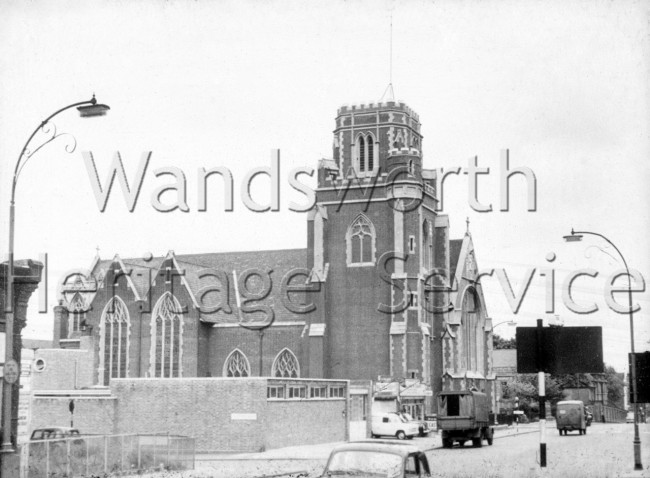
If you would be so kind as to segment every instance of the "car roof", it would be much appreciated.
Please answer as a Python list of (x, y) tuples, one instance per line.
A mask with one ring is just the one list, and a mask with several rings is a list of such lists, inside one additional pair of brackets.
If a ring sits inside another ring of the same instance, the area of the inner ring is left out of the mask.
[(422, 451), (416, 446), (407, 443), (399, 442), (378, 441), (366, 441), (352, 442), (336, 446), (332, 451), (332, 453), (345, 451), (370, 451), (393, 454), (399, 455), (405, 457), (412, 453), (422, 453)]
[(68, 432), (77, 431), (78, 433), (78, 429), (69, 427), (42, 427), (33, 430), (34, 432), (39, 431), (57, 431)]
[(583, 401), (575, 400), (564, 400), (566, 401), (561, 401), (557, 402), (557, 405), (576, 405), (580, 404), (584, 405), (584, 403)]

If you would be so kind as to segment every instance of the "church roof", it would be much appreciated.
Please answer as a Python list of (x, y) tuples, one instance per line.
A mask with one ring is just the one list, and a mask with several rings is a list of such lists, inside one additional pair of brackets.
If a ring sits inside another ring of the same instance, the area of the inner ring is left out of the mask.
[[(248, 297), (257, 296), (265, 287), (271, 291), (265, 296), (248, 303), (248, 307), (259, 309), (264, 305), (273, 310), (275, 322), (307, 320), (310, 314), (297, 314), (287, 309), (283, 303), (281, 287), (286, 274), (294, 269), (303, 269), (304, 274), (299, 275), (291, 281), (291, 285), (304, 284), (307, 279), (307, 249), (287, 249), (283, 250), (249, 251), (191, 254), (175, 254), (171, 252), (166, 256), (154, 257), (149, 260), (138, 258), (125, 258), (120, 261), (128, 268), (151, 268), (151, 281), (155, 280), (161, 267), (170, 267), (167, 261), (175, 260), (178, 268), (183, 271), (182, 279), (193, 297), (201, 306), (201, 319), (208, 322), (221, 323), (237, 323), (240, 319), (235, 290), (234, 277), (236, 273), (238, 282), (246, 271), (258, 270), (265, 278), (270, 277), (270, 283), (265, 285), (260, 277), (254, 274), (246, 274), (250, 277), (247, 282)], [(213, 289), (219, 289), (221, 284), (216, 277), (200, 277), (208, 268), (226, 275), (228, 282), (228, 304), (224, 303), (225, 293)], [(148, 283), (147, 274), (131, 274), (133, 284), (141, 297), (145, 297), (152, 284)], [(92, 273), (96, 276), (103, 276), (114, 260), (104, 260), (98, 262)], [(312, 301), (303, 293), (291, 292), (289, 296), (293, 304), (301, 305)], [(258, 321), (266, 319), (266, 313), (259, 311), (242, 313), (246, 321)], [(245, 292), (239, 287), (239, 297), (243, 302)], [(205, 293), (208, 287), (214, 291)], [(218, 307), (222, 307), (216, 311), (209, 311)]]
[(460, 252), (461, 252), (464, 239), (453, 239), (449, 241), (449, 250), (450, 272), (450, 278), (453, 279), (456, 274), (456, 270), (460, 256)]

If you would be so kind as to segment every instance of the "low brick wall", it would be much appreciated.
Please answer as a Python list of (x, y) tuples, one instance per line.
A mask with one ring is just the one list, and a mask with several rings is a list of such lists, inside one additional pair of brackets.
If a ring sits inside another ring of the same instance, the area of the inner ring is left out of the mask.
[[(261, 378), (120, 379), (113, 379), (110, 384), (111, 392), (117, 401), (114, 433), (169, 433), (195, 437), (197, 452), (232, 451), (256, 451), (287, 446), (342, 441), (347, 438), (347, 404), (348, 388), (347, 381), (296, 379)], [(273, 387), (301, 384), (308, 390), (304, 398), (288, 399), (288, 388), (283, 398), (267, 398), (267, 388), (270, 383)], [(343, 396), (330, 398), (309, 398), (310, 387), (330, 387), (334, 385), (345, 387)]]
[[(83, 434), (114, 434), (114, 425), (117, 401), (114, 397), (74, 397), (74, 426)], [(69, 409), (70, 397), (40, 397), (36, 396), (31, 398), (31, 418), (29, 426), (29, 435), (35, 429), (39, 428), (59, 426), (66, 427), (70, 426), (71, 416)]]

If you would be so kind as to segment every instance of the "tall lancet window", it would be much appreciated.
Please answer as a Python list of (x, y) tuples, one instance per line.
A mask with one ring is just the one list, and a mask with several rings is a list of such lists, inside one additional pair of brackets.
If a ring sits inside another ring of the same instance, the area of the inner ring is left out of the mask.
[(365, 172), (366, 168), (366, 158), (365, 141), (363, 136), (359, 136), (357, 142), (358, 148), (359, 168), (359, 172)]
[(111, 378), (123, 378), (128, 376), (128, 371), (130, 320), (127, 308), (123, 301), (118, 296), (114, 296), (104, 308), (100, 321), (100, 369), (102, 372), (101, 383), (107, 386)]
[(375, 260), (375, 247), (376, 235), (374, 226), (370, 220), (364, 215), (360, 214), (350, 226), (348, 230), (346, 239), (347, 245), (347, 262), (349, 266), (369, 265), (373, 265)]
[(277, 355), (272, 366), (272, 377), (300, 378), (299, 364), (296, 357), (289, 349), (285, 348)]
[(357, 173), (365, 175), (373, 172), (375, 168), (376, 164), (375, 152), (376, 152), (374, 136), (370, 133), (365, 134), (358, 134), (356, 141), (356, 167)]
[(151, 321), (151, 338), (152, 336), (150, 359), (150, 374), (154, 377), (170, 378), (171, 377), (182, 377), (182, 338), (183, 320), (182, 309), (178, 301), (171, 293), (167, 292), (159, 299), (154, 308)]

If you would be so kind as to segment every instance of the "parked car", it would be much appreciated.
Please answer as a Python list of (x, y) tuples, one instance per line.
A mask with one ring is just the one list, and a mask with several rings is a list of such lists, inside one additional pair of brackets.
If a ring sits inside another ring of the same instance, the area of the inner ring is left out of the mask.
[(586, 434), (586, 415), (583, 401), (576, 400), (566, 400), (557, 403), (556, 412), (556, 425), (560, 435), (564, 434), (565, 436), (570, 431), (578, 430), (580, 435)]
[(633, 411), (629, 411), (626, 416), (626, 423), (634, 423), (634, 413)]
[(403, 412), (399, 414), (408, 421), (418, 424), (418, 434), (420, 437), (424, 437), (428, 435), (430, 431), (429, 425), (426, 421), (414, 420), (410, 414)]
[(392, 436), (399, 439), (412, 438), (419, 433), (419, 427), (417, 422), (408, 421), (397, 413), (383, 413), (381, 414), (373, 415), (372, 419), (371, 430), (372, 438), (377, 438), (381, 436)]
[(336, 476), (349, 477), (387, 477), (394, 478), (417, 477), (430, 477), (430, 467), (425, 453), (413, 445), (404, 443), (381, 441), (383, 442), (353, 442), (337, 446), (332, 450), (322, 476), (327, 478)]
[(56, 440), (79, 437), (78, 440), (74, 440), (73, 443), (76, 444), (83, 443), (83, 441), (80, 437), (80, 433), (78, 429), (69, 427), (47, 427), (45, 428), (40, 428), (33, 430), (30, 441), (45, 440)]

